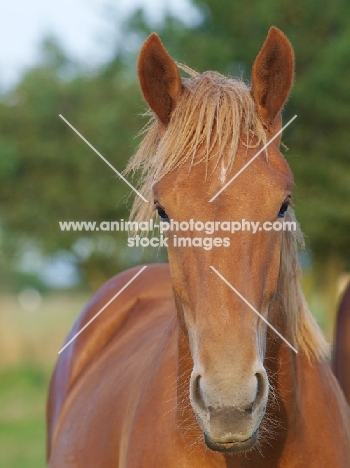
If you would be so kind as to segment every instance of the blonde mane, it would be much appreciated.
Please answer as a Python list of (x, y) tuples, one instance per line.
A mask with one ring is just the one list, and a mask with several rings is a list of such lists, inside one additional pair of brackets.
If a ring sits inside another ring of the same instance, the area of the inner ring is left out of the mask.
[[(139, 180), (138, 190), (150, 202), (146, 203), (137, 195), (131, 211), (131, 219), (138, 222), (147, 221), (154, 215), (152, 187), (168, 173), (186, 163), (192, 166), (215, 159), (215, 166), (219, 163), (224, 154), (229, 155), (228, 168), (232, 167), (238, 147), (241, 142), (249, 147), (254, 140), (254, 147), (266, 142), (265, 130), (257, 115), (249, 87), (241, 80), (230, 79), (216, 72), (211, 71), (199, 74), (185, 66), (178, 65), (191, 77), (183, 82), (184, 90), (181, 98), (171, 116), (170, 122), (161, 138), (159, 136), (159, 127), (155, 116), (149, 111), (150, 120), (141, 132), (145, 136), (138, 149), (126, 168), (125, 173), (137, 173)], [(309, 310), (300, 285), (300, 269), (298, 259), (298, 243), (303, 244), (303, 237), (299, 225), (296, 232), (285, 231), (283, 235), (280, 272), (272, 313), (276, 315), (275, 319), (283, 327), (289, 341), (311, 361), (328, 358), (329, 347), (315, 320)], [(288, 209), (287, 220), (295, 220), (293, 210)], [(201, 157), (197, 156), (201, 147)], [(246, 141), (241, 141), (244, 134)]]
[(271, 311), (277, 324), (281, 324), (280, 329), (283, 325), (283, 331), (287, 339), (300, 352), (304, 353), (310, 362), (314, 360), (320, 361), (329, 358), (330, 351), (330, 347), (325, 338), (316, 321), (310, 311), (304, 296), (301, 285), (301, 269), (298, 258), (298, 250), (300, 245), (304, 249), (304, 241), (302, 232), (299, 225), (296, 220), (293, 210), (289, 207), (285, 221), (295, 221), (297, 228), (295, 232), (291, 231), (284, 231), (282, 235), (281, 261), (278, 282), (274, 302), (271, 307)]

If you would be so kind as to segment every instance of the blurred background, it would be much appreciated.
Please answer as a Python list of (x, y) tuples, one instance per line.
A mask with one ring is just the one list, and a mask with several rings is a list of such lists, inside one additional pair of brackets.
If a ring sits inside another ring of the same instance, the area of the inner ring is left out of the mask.
[(294, 201), (296, 213), (306, 237), (306, 250), (300, 254), (303, 271), (303, 287), (312, 311), (328, 337), (332, 341), (336, 307), (349, 278), (350, 260), (350, 156), (349, 149), (350, 95), (350, 3), (346, 0), (336, 0), (320, 4), (319, 0), (180, 0), (163, 2), (159, 0), (55, 0), (51, 2), (14, 0), (2, 6), (0, 25), (0, 466), (15, 468), (45, 467), (45, 403), (48, 381), (64, 339), (72, 323), (88, 299), (107, 278), (132, 265), (167, 258), (163, 251), (126, 248), (126, 233), (61, 232), (58, 221), (100, 221), (127, 219), (132, 200), (130, 190), (58, 116), (62, 114), (121, 172), (140, 141), (136, 136), (146, 121), (141, 115), (146, 110), (137, 85), (135, 64), (140, 46), (150, 32), (157, 31), (173, 58), (200, 71), (212, 69), (249, 80), (251, 66), (272, 24), (283, 30), (294, 46), (296, 58), (296, 81), (283, 117), (286, 121), (296, 113), (299, 118), (285, 131), (286, 157), (295, 175)]

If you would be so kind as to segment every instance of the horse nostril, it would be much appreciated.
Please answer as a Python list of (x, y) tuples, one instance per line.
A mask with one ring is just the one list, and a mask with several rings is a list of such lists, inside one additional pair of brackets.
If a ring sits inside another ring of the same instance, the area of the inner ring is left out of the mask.
[(260, 405), (264, 398), (266, 391), (266, 386), (267, 384), (266, 379), (264, 374), (259, 372), (255, 374), (255, 375), (257, 379), (257, 389), (256, 398), (254, 404), (254, 408)]
[(193, 400), (200, 409), (205, 410), (205, 406), (202, 395), (200, 387), (200, 383), (201, 377), (202, 376), (198, 375), (192, 380), (192, 398)]

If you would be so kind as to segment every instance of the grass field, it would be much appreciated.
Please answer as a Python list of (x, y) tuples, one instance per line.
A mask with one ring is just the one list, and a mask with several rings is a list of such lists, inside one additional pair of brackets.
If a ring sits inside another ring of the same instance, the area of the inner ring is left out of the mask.
[(79, 296), (62, 295), (45, 297), (38, 309), (30, 311), (23, 310), (15, 297), (0, 297), (0, 468), (45, 468), (45, 408), (48, 383), (59, 350), (71, 325), (87, 300), (87, 297)]
[(45, 400), (47, 383), (50, 370), (31, 365), (29, 366), (13, 366), (0, 372), (0, 403), (1, 407), (0, 414), (0, 466), (12, 468), (34, 468), (45, 467), (45, 451), (44, 442), (45, 438), (44, 407), (43, 403)]

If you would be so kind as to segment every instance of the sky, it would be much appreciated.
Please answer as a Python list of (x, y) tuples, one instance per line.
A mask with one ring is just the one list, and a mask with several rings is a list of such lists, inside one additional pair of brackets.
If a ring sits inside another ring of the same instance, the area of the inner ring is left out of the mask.
[[(46, 35), (53, 35), (58, 38), (69, 55), (82, 61), (93, 60), (96, 64), (108, 59), (107, 51), (111, 51), (107, 46), (109, 38), (115, 37), (114, 25), (123, 19), (135, 8), (142, 5), (146, 10), (149, 16), (156, 21), (160, 20), (166, 8), (184, 20), (189, 21), (196, 16), (195, 10), (190, 4), (190, 0), (46, 0), (11, 0), (6, 2), (2, 2), (0, 20), (0, 89), (5, 89), (15, 83), (25, 69), (37, 61), (40, 41)], [(116, 18), (116, 23), (110, 19), (114, 14)]]

